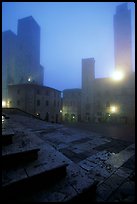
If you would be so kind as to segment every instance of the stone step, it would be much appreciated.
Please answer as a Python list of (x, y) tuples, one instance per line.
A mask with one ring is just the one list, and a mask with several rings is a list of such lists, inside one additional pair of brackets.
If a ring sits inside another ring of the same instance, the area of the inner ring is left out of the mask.
[[(28, 175), (28, 171), (27, 173), (26, 169), (16, 169), (13, 174), (13, 170), (5, 173), (7, 174), (4, 175), (3, 173), (3, 177), (2, 194), (3, 200), (6, 200), (8, 195), (8, 200), (11, 199), (16, 199), (16, 197), (23, 196), (27, 196), (29, 193), (29, 195), (34, 194), (44, 188), (48, 188), (53, 185), (59, 180), (65, 176), (66, 176), (66, 164), (62, 164), (62, 165), (57, 166), (48, 170), (43, 168), (39, 169), (39, 172)], [(6, 181), (7, 179), (7, 183)]]
[(1, 142), (3, 146), (12, 144), (13, 140), (14, 132), (11, 130), (3, 130), (2, 133)]
[(73, 163), (72, 163), (67, 166), (66, 164), (57, 167), (44, 173), (33, 176), (29, 179), (24, 179), (24, 180), (14, 184), (6, 186), (2, 192), (3, 197), (2, 200), (5, 201), (10, 200), (16, 202), (14, 201), (31, 202), (72, 202), (89, 201), (94, 202), (96, 197), (96, 190), (97, 184), (92, 177), (79, 167)]
[(16, 195), (25, 194), (33, 192), (35, 195), (35, 191), (39, 191), (39, 189), (44, 188), (42, 187), (47, 188), (62, 178), (66, 175), (66, 167), (68, 164), (68, 160), (59, 152), (50, 146), (46, 144), (38, 152), (38, 156), (37, 160), (31, 161), (27, 163), (22, 164), (24, 163), (21, 162), (20, 166), (14, 167), (14, 165), (11, 169), (10, 165), (8, 168), (6, 167), (1, 170), (3, 170), (2, 177), (2, 187), (3, 195), (4, 195), (3, 199), (6, 199), (6, 195), (8, 195), (8, 197), (12, 197), (13, 194), (15, 200), (16, 196)]
[(12, 168), (11, 167), (19, 165), (20, 163), (22, 164), (28, 162), (32, 160), (34, 160), (38, 158), (38, 151), (41, 149), (37, 148), (32, 148), (27, 150), (23, 149), (19, 150), (21, 151), (17, 150), (19, 151), (10, 152), (2, 154), (1, 161), (2, 159), (2, 168), (8, 167)]
[[(19, 194), (18, 191), (13, 193), (10, 197), (10, 200), (14, 201), (31, 202), (74, 202), (87, 201), (94, 202), (96, 197), (96, 190), (97, 184), (88, 172), (86, 172), (81, 168), (77, 165), (73, 163), (70, 163), (66, 168), (66, 177), (60, 177), (62, 178), (57, 180), (58, 176), (55, 171), (55, 174), (56, 180), (54, 180), (56, 182), (52, 183), (49, 179), (49, 184), (47, 187), (48, 182), (45, 180), (46, 184), (42, 185), (44, 182), (44, 178), (42, 183), (34, 184), (34, 186), (37, 185), (40, 189), (34, 187), (26, 193), (22, 192), (23, 193)], [(42, 188), (41, 189), (41, 184), (42, 186)], [(5, 199), (7, 198), (8, 200), (7, 196)], [(16, 197), (15, 194), (15, 193), (16, 193)], [(53, 180), (53, 176), (52, 179)]]

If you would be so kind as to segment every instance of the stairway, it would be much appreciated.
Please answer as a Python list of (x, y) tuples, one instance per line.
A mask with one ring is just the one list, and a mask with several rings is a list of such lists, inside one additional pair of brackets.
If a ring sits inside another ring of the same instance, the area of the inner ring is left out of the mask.
[[(2, 155), (1, 159), (2, 167), (2, 196), (3, 201), (12, 200), (19, 200), (20, 196), (29, 194), (41, 189), (49, 187), (52, 184), (66, 175), (66, 169), (67, 163), (56, 158), (56, 154), (55, 151), (52, 151), (43, 147), (41, 148), (37, 147), (37, 145), (32, 143), (28, 145), (30, 141), (28, 137), (23, 138), (22, 136), (23, 135), (19, 136), (14, 133), (8, 130), (7, 133), (2, 134), (2, 138), (7, 142), (2, 143)], [(10, 142), (6, 138), (10, 138)]]
[(92, 177), (89, 173), (84, 171), (81, 167), (76, 164), (60, 152), (39, 137), (33, 132), (24, 129), (23, 125), (19, 126), (16, 128), (10, 128), (12, 127), (16, 127), (16, 122), (15, 124), (13, 119), (11, 122), (11, 127), (9, 127), (8, 122), (2, 130), (2, 155), (1, 159), (2, 167), (2, 201), (5, 202), (9, 201), (18, 202), (62, 202), (83, 201), (88, 199), (93, 202), (95, 195), (96, 185)]

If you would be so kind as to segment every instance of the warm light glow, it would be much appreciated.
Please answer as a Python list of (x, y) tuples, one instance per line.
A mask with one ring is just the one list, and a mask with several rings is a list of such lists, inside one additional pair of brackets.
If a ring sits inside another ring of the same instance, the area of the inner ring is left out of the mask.
[(2, 123), (3, 123), (5, 118), (4, 117), (3, 115), (2, 117)]
[(2, 107), (6, 107), (6, 101), (2, 101)]
[(117, 107), (113, 106), (111, 106), (110, 109), (111, 112), (114, 113), (117, 111)]
[(60, 113), (62, 113), (62, 110), (60, 110)]
[(7, 102), (7, 106), (9, 109), (10, 106), (10, 102), (8, 100)]
[(112, 74), (114, 75), (112, 76), (114, 80), (122, 80), (124, 77), (124, 73), (121, 71), (116, 71)]

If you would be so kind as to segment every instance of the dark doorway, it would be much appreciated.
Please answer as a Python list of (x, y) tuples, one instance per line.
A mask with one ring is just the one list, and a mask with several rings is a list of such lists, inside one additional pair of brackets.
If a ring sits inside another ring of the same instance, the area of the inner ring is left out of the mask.
[(47, 112), (45, 117), (45, 121), (47, 121), (48, 123), (49, 119), (49, 113)]
[(58, 114), (56, 114), (56, 123), (58, 123)]

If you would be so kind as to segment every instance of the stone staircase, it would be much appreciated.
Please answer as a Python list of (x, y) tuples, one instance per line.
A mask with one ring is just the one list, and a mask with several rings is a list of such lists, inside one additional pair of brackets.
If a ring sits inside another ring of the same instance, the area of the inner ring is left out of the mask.
[(9, 201), (18, 202), (60, 202), (83, 201), (89, 199), (92, 201), (94, 200), (95, 196), (96, 185), (93, 178), (86, 172), (80, 167), (50, 145), (35, 135), (35, 133), (23, 130), (17, 131), (11, 128), (8, 124), (2, 130), (2, 155), (1, 159), (2, 165), (2, 201), (5, 202)]
[(17, 197), (19, 198), (23, 192), (23, 195), (40, 189), (43, 187), (49, 187), (47, 186), (66, 175), (66, 169), (67, 163), (63, 160), (58, 161), (54, 150), (53, 153), (48, 149), (40, 148), (35, 144), (31, 143), (31, 139), (28, 137), (23, 137), (18, 135), (9, 129), (5, 133), (5, 129), (2, 134), (2, 141), (4, 141), (2, 144), (2, 155), (1, 159), (2, 167), (2, 191), (3, 201), (9, 199), (9, 198), (13, 200)]

